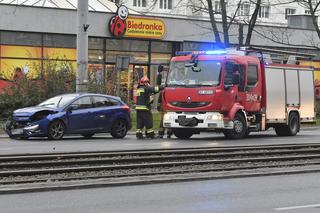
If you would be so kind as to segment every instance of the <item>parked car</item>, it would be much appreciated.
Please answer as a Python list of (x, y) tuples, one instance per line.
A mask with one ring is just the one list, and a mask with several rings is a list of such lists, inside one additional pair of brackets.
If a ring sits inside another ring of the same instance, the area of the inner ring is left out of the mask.
[(131, 127), (130, 108), (118, 97), (108, 95), (87, 93), (73, 93), (71, 94), (65, 94), (56, 96), (45, 101), (36, 106), (19, 109), (14, 111), (11, 119), (8, 120), (5, 125), (5, 129), (8, 135), (12, 138), (47, 137), (50, 139), (60, 139), (66, 134), (80, 134), (88, 139), (96, 133), (110, 133), (115, 138), (122, 138), (126, 136), (127, 132)]

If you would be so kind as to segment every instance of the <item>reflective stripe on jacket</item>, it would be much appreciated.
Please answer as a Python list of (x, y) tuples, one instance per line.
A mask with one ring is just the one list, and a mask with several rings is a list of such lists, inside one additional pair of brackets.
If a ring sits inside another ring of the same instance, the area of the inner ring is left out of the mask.
[(150, 96), (154, 94), (159, 92), (160, 90), (158, 86), (154, 87), (147, 86), (143, 85), (139, 85), (137, 91), (137, 95), (136, 110), (150, 110), (151, 106)]

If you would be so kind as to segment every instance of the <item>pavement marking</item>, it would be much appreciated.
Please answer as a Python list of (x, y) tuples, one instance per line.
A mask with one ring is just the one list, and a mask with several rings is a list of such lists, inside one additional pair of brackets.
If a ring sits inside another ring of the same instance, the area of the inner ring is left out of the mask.
[(311, 204), (309, 205), (296, 206), (286, 207), (276, 208), (273, 210), (280, 211), (291, 210), (295, 209), (310, 208), (320, 207), (320, 204)]

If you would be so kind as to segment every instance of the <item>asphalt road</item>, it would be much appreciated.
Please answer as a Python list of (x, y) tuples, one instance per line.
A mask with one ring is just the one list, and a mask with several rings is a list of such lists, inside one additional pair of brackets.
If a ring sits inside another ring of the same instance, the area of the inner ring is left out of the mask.
[(110, 136), (106, 134), (98, 135), (90, 139), (85, 139), (78, 136), (70, 136), (58, 141), (52, 141), (41, 138), (37, 138), (26, 140), (15, 140), (5, 137), (0, 137), (0, 155), (20, 153), (52, 153), (57, 152), (80, 151), (112, 150), (123, 150), (146, 149), (171, 148), (180, 147), (213, 147), (234, 146), (257, 145), (304, 143), (320, 143), (320, 128), (308, 128), (300, 131), (297, 136), (291, 137), (276, 137), (274, 130), (260, 133), (253, 133), (247, 138), (239, 140), (228, 140), (224, 138), (222, 134), (210, 133), (202, 133), (199, 135), (194, 135), (190, 140), (180, 140), (176, 138), (168, 139), (157, 139), (149, 140), (151, 139), (136, 140), (135, 135), (131, 133), (123, 139), (114, 139)]
[(171, 212), (178, 213), (221, 213), (268, 213), (273, 212), (282, 213), (307, 213), (311, 212), (318, 213), (320, 206), (320, 195), (319, 174), (301, 174), (299, 175), (273, 176), (247, 178), (175, 183), (103, 188), (33, 193), (4, 195), (0, 195), (1, 212), (8, 213), (60, 213), (64, 212), (73, 213), (114, 213), (167, 213)]

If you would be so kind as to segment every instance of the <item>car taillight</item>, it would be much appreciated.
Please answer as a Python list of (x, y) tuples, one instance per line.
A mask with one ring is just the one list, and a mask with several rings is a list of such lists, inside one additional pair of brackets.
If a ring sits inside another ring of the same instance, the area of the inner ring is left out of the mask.
[(126, 105), (122, 106), (122, 110), (123, 109), (127, 111), (130, 112), (130, 107)]

